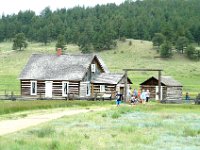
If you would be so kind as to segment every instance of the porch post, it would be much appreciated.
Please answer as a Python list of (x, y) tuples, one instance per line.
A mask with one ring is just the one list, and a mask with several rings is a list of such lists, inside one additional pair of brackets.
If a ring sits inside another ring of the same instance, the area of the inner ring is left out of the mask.
[(125, 97), (125, 102), (127, 102), (127, 93), (128, 89), (127, 84), (127, 70), (125, 70), (125, 95), (124, 99)]
[(159, 98), (159, 101), (161, 101), (161, 71), (159, 69), (158, 74), (158, 82), (159, 90), (158, 88), (159, 96), (158, 94)]

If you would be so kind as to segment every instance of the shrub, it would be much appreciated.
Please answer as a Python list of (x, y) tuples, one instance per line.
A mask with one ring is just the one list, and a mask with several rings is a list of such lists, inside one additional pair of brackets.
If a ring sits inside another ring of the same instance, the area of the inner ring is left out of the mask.
[(112, 118), (115, 119), (119, 118), (121, 116), (118, 112), (114, 112), (112, 115)]
[(120, 41), (125, 42), (126, 42), (126, 37), (122, 37), (121, 36)]
[(131, 46), (132, 45), (132, 41), (129, 41), (129, 46)]
[(55, 150), (59, 149), (59, 141), (55, 140), (54, 139), (50, 145), (49, 149), (51, 150)]
[(183, 132), (184, 136), (191, 136), (192, 137), (197, 136), (199, 131), (197, 131), (188, 127), (185, 127)]
[(107, 115), (108, 114), (104, 113), (103, 112), (102, 117), (107, 117)]
[(49, 126), (45, 127), (44, 127), (38, 130), (32, 130), (28, 132), (35, 135), (36, 135), (36, 136), (41, 138), (50, 136), (51, 135), (54, 133), (55, 133), (55, 129), (53, 127)]

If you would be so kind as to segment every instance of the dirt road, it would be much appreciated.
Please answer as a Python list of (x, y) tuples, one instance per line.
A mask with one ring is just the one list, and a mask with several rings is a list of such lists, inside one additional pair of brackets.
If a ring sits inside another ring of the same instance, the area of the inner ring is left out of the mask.
[(51, 113), (39, 115), (35, 115), (24, 117), (26, 118), (13, 119), (0, 121), (0, 136), (14, 132), (18, 131), (22, 129), (24, 129), (28, 127), (37, 125), (54, 119), (60, 118), (64, 116), (68, 116), (77, 114), (81, 113), (85, 113), (95, 111), (99, 111), (106, 110), (106, 108), (97, 108), (95, 109), (86, 109), (72, 110), (68, 110)]

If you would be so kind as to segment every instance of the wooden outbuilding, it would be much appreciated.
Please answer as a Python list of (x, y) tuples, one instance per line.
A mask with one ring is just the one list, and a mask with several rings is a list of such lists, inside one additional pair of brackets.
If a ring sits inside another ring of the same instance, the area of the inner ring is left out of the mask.
[[(124, 87), (124, 74), (111, 74), (102, 59), (98, 55), (92, 54), (67, 54), (63, 55), (59, 54), (33, 54), (30, 58), (28, 62), (22, 71), (19, 78), (21, 85), (21, 93), (22, 97), (45, 98), (50, 99), (54, 99), (71, 98), (69, 97), (87, 99), (93, 98), (99, 93), (111, 93), (113, 98), (118, 86)], [(130, 82), (131, 83), (130, 79), (128, 79)]]
[[(177, 81), (170, 76), (162, 76), (161, 79), (161, 100), (168, 103), (181, 103), (182, 101), (182, 88), (183, 86)], [(158, 93), (159, 89), (158, 84), (158, 78), (153, 76), (151, 77), (140, 84), (141, 90), (147, 90), (147, 88), (150, 92), (150, 98), (158, 100)]]

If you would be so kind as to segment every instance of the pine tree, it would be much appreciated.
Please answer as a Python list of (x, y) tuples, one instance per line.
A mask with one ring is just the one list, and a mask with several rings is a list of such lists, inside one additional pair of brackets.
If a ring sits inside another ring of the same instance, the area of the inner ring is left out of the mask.
[(172, 48), (171, 43), (170, 43), (166, 41), (167, 42), (164, 42), (161, 46), (160, 52), (160, 56), (164, 58), (168, 58), (172, 56)]
[(59, 48), (64, 49), (66, 44), (64, 35), (59, 35), (57, 39), (56, 48), (56, 49)]
[(26, 39), (24, 33), (20, 33), (16, 34), (16, 35), (13, 41), (13, 50), (17, 50), (17, 49), (21, 50), (26, 48), (28, 46), (28, 42), (27, 44)]

